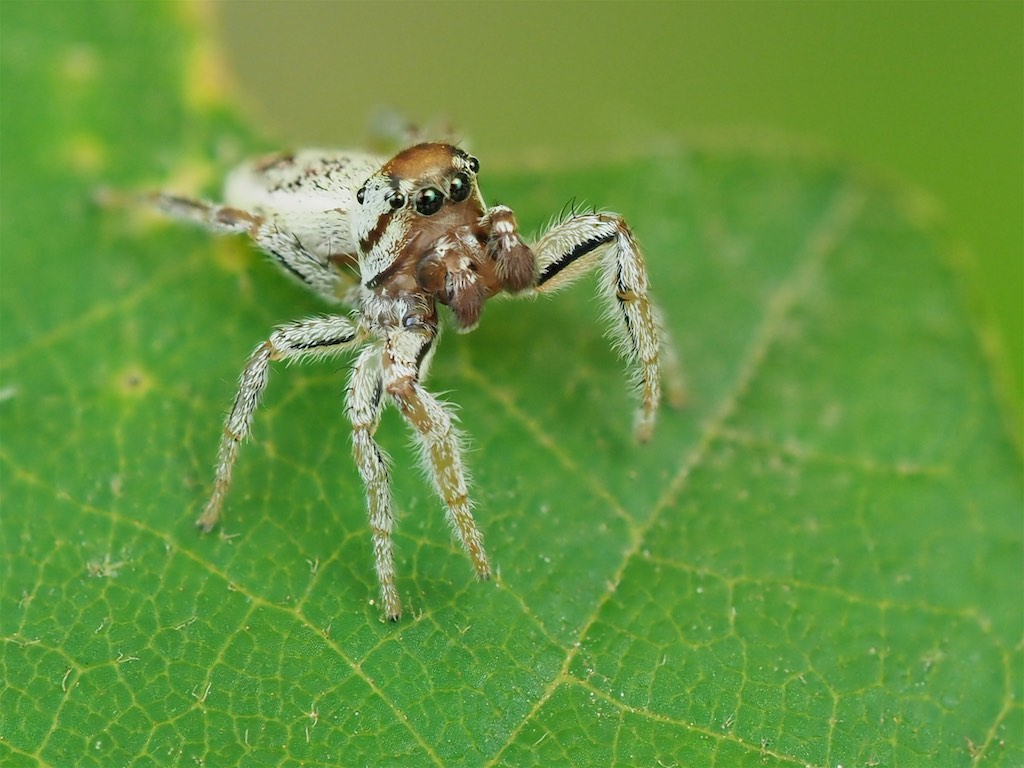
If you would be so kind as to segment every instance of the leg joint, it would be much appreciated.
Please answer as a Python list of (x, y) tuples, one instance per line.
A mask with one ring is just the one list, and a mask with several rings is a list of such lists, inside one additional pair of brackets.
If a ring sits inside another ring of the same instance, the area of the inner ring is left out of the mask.
[(388, 394), (394, 399), (400, 408), (405, 409), (411, 401), (416, 400), (416, 385), (411, 377), (403, 377), (396, 380), (387, 382), (385, 389)]

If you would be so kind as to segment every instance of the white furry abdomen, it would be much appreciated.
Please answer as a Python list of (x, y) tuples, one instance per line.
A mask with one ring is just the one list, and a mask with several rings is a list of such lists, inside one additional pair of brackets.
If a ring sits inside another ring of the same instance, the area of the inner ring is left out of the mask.
[(247, 162), (231, 172), (225, 182), (224, 201), (227, 205), (258, 214), (281, 229), (292, 234), (325, 264), (333, 256), (358, 253), (358, 245), (351, 233), (350, 212), (357, 204), (356, 191), (382, 164), (382, 158), (364, 153), (332, 149), (304, 149), (294, 153), (282, 153)]

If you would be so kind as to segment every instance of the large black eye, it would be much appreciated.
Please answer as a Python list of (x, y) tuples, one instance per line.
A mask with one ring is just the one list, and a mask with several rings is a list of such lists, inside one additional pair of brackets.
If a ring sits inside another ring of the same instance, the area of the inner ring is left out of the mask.
[(404, 194), (400, 192), (395, 192), (387, 199), (392, 208), (397, 209), (404, 207), (406, 203), (406, 198)]
[(468, 177), (463, 173), (459, 173), (452, 179), (449, 190), (449, 197), (454, 202), (460, 202), (464, 200), (469, 196), (471, 187)]
[(444, 200), (442, 193), (436, 188), (431, 187), (423, 189), (419, 192), (416, 198), (415, 208), (418, 213), (425, 216), (429, 216), (439, 211), (443, 204)]
[(470, 170), (475, 174), (479, 172), (480, 166), (479, 162), (477, 158), (469, 155)]
[(366, 189), (365, 185), (357, 191), (356, 196), (357, 201), (361, 206), (364, 202)]

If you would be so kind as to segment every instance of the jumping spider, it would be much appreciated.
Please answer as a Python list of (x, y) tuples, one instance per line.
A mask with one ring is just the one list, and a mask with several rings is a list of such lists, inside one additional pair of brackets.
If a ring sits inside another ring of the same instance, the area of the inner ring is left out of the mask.
[[(351, 313), (316, 316), (277, 327), (248, 359), (221, 439), (213, 491), (197, 524), (204, 532), (212, 529), (218, 520), (241, 442), (246, 438), (273, 361), (329, 358), (358, 349), (347, 392), (347, 412), (353, 426), (353, 456), (365, 486), (384, 616), (393, 621), (401, 616), (401, 603), (396, 589), (391, 536), (394, 521), (387, 456), (373, 439), (385, 404), (393, 402), (413, 430), (450, 524), (480, 579), (490, 578), (491, 570), (473, 514), (463, 467), (462, 443), (448, 406), (422, 387), (439, 332), (438, 303), (449, 306), (458, 332), (475, 328), (486, 300), (502, 292), (526, 297), (555, 291), (595, 267), (599, 269), (601, 291), (611, 308), (618, 347), (633, 371), (640, 402), (634, 434), (642, 442), (650, 437), (661, 395), (659, 353), (664, 345), (671, 370), (672, 355), (657, 321), (657, 311), (649, 298), (645, 262), (625, 221), (615, 213), (572, 213), (552, 226), (530, 247), (522, 241), (512, 209), (502, 206), (486, 207), (477, 184), (478, 160), (450, 143), (419, 143), (388, 159), (356, 152), (311, 149), (268, 157), (242, 165), (227, 177), (223, 205), (166, 194), (153, 194), (152, 201), (167, 214), (199, 223), (216, 232), (245, 233), (285, 271), (323, 297), (352, 306)], [(670, 395), (677, 394), (678, 381), (669, 370)]]

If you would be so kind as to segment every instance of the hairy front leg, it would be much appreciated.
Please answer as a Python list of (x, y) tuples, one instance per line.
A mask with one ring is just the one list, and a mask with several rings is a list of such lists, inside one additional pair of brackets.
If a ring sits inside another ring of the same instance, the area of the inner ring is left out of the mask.
[[(617, 350), (632, 367), (641, 405), (634, 423), (634, 433), (637, 441), (646, 442), (652, 435), (656, 413), (661, 397), (661, 350), (663, 338), (656, 319), (656, 310), (648, 295), (648, 276), (645, 262), (630, 230), (620, 215), (608, 213), (574, 215), (554, 226), (544, 234), (533, 248), (538, 260), (538, 274), (535, 291), (541, 293), (555, 291), (595, 268), (600, 271), (599, 284), (600, 292), (610, 307)], [(671, 377), (672, 396), (676, 397), (681, 389), (681, 379), (674, 372)]]
[(219, 449), (213, 491), (197, 524), (204, 532), (210, 531), (218, 521), (226, 494), (230, 486), (233, 470), (240, 444), (250, 433), (253, 416), (267, 384), (271, 361), (329, 357), (346, 351), (362, 339), (361, 330), (345, 316), (329, 315), (304, 320), (277, 327), (269, 338), (255, 349), (246, 364), (240, 377), (238, 390), (231, 410), (226, 420)]
[(484, 548), (482, 535), (473, 517), (462, 456), (462, 441), (446, 405), (425, 390), (420, 383), (420, 370), (435, 337), (432, 333), (408, 330), (393, 332), (389, 338), (384, 357), (385, 387), (408, 424), (412, 427), (420, 445), (424, 464), (438, 493), (445, 505), (447, 518), (460, 543), (470, 558), (478, 579), (490, 579), (491, 570)]
[(390, 482), (389, 459), (373, 438), (379, 424), (382, 407), (383, 385), (379, 346), (375, 345), (364, 350), (354, 365), (348, 393), (348, 411), (353, 427), (353, 455), (366, 490), (368, 512), (373, 539), (375, 567), (379, 583), (383, 610), (388, 620), (397, 621), (401, 615), (401, 602), (396, 588), (392, 536), (394, 520)]

